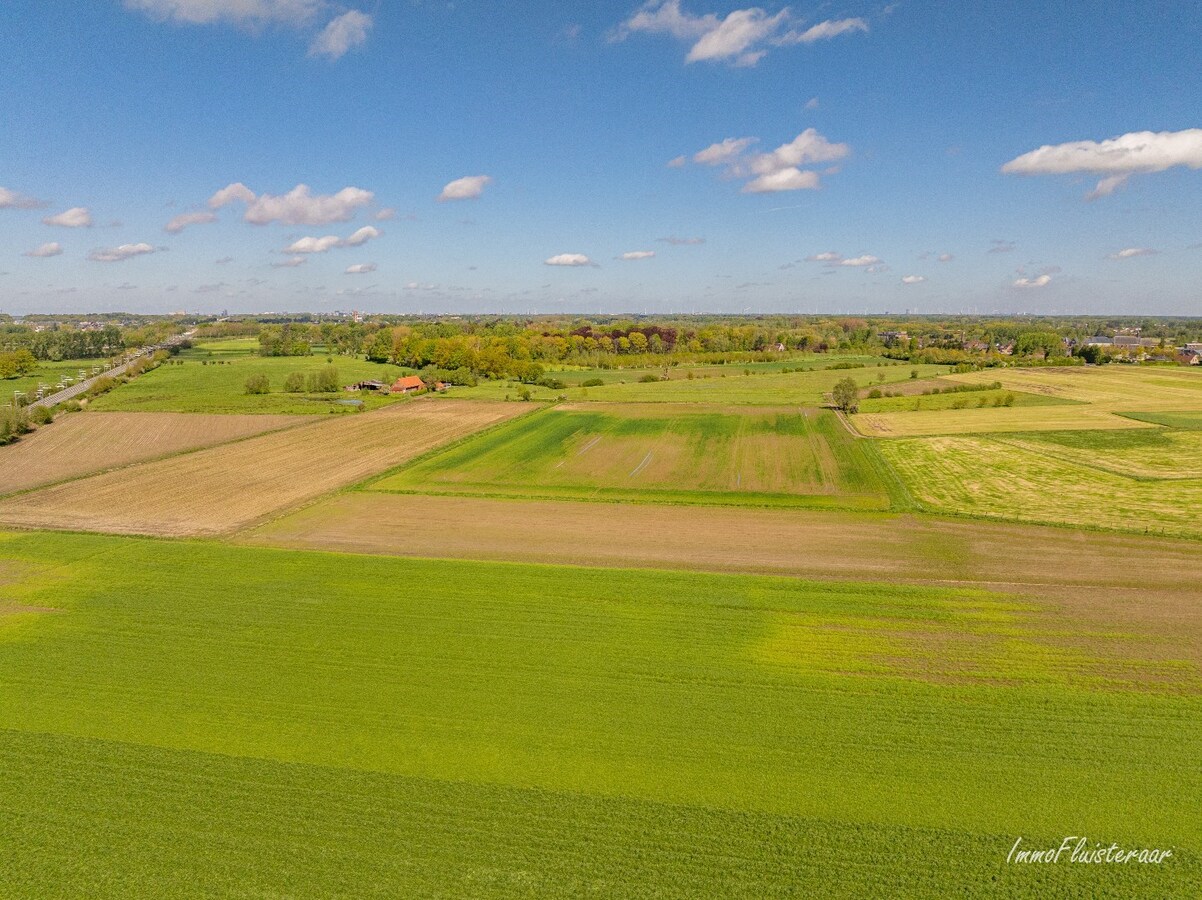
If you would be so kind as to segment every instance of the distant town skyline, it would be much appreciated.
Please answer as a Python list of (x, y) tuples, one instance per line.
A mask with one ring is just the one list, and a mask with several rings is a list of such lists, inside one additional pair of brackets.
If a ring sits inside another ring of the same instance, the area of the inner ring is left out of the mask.
[(578, 5), (276, 0), (9, 0), (0, 11), (9, 46), (0, 64), (0, 313), (334, 311), (413, 313), (892, 313), (1202, 315), (1202, 10), (1197, 3), (1080, 4), (1069, 18), (1031, 1), (975, 8), (936, 3), (788, 6), (686, 0)]

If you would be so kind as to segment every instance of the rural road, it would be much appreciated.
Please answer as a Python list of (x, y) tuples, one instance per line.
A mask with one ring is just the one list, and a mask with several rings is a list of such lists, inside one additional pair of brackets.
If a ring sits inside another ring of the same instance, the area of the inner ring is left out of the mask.
[(167, 349), (189, 338), (193, 332), (189, 332), (183, 335), (174, 336), (159, 344), (141, 348), (131, 353), (127, 361), (68, 387), (63, 390), (27, 404), (30, 409), (40, 406), (51, 407), (74, 398), (86, 392), (100, 378), (118, 376), (127, 370), (135, 361), (160, 349)]

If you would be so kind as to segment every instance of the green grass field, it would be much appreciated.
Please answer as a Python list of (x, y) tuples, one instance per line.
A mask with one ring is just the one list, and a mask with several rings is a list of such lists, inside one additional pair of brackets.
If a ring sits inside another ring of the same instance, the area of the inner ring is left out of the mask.
[[(15, 896), (160, 896), (183, 893), (258, 896), (874, 896), (1119, 895), (1196, 896), (1202, 888), (1202, 836), (1194, 801), (1202, 792), (1202, 691), (1196, 665), (1166, 657), (1149, 638), (1086, 619), (1070, 641), (1050, 601), (967, 589), (803, 581), (795, 579), (392, 559), (82, 535), (25, 533), (0, 535), (0, 765), (1, 891)], [(1173, 848), (1174, 858), (1160, 866), (1007, 866), (1004, 858), (1019, 835), (1031, 846), (1056, 845), (1070, 833), (1096, 842)]]
[[(283, 392), (284, 379), (292, 372), (314, 373), (332, 364), (338, 371), (340, 386), (361, 380), (378, 380), (390, 383), (402, 372), (402, 368), (336, 355), (330, 364), (321, 352), (307, 357), (259, 357), (257, 340), (225, 340), (199, 344), (174, 358), (184, 364), (168, 363), (94, 400), (94, 408), (109, 411), (302, 414), (352, 411), (352, 407), (338, 402), (353, 399), (365, 401), (366, 408), (375, 408), (397, 400), (371, 394), (292, 394)], [(249, 376), (261, 373), (269, 376), (272, 392), (264, 395), (247, 394), (244, 387)]]
[[(890, 508), (890, 491), (896, 484), (870, 442), (853, 438), (831, 412), (819, 409), (738, 407), (654, 404), (576, 404), (543, 411), (466, 441), (372, 484), (374, 490), (389, 491), (649, 502), (874, 509)], [(895, 498), (894, 506), (905, 506), (904, 499)]]
[[(825, 401), (825, 396), (838, 381), (850, 377), (862, 387), (883, 386), (909, 380), (911, 371), (916, 370), (920, 379), (948, 372), (948, 366), (913, 365), (869, 357), (806, 358), (776, 363), (677, 368), (645, 370), (578, 370), (562, 372), (548, 372), (548, 376), (567, 382), (568, 387), (557, 389), (528, 385), (533, 400), (553, 400), (561, 396), (572, 401), (694, 403), (780, 406), (785, 405), (819, 406)], [(455, 389), (455, 396), (494, 399), (517, 399), (524, 385), (507, 381), (483, 381), (476, 387)], [(581, 382), (599, 377), (605, 384), (583, 388)], [(666, 370), (669, 379), (646, 382), (639, 381), (645, 376), (662, 376)], [(842, 363), (860, 366), (851, 369), (834, 368)], [(786, 367), (800, 371), (782, 372)]]
[(48, 361), (39, 361), (37, 370), (27, 375), (4, 379), (0, 379), (0, 405), (6, 405), (12, 402), (15, 391), (22, 391), (32, 398), (40, 385), (47, 385), (50, 394), (57, 390), (57, 384), (65, 375), (76, 379), (81, 369), (90, 377), (94, 366), (103, 366), (107, 359), (84, 359), (82, 360)]
[(880, 452), (893, 465), (913, 496), (928, 510), (994, 518), (1202, 538), (1202, 520), (1197, 513), (1202, 500), (1202, 439), (1198, 432), (1142, 429), (1133, 431), (1092, 431), (1035, 433), (997, 437), (978, 435), (905, 439), (875, 442)]
[[(860, 399), (859, 409), (861, 413), (873, 413), (981, 408), (1047, 406), (1070, 404), (1074, 401), (1027, 392), (1011, 391), (1004, 389), (939, 394), (870, 398)], [(949, 381), (946, 386), (955, 385)]]

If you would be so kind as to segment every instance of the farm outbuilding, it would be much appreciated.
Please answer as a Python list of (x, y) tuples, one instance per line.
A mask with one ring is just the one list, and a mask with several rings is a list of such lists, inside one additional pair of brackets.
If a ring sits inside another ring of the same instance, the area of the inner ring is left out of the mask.
[(391, 387), (392, 393), (410, 393), (423, 390), (427, 387), (423, 380), (418, 376), (404, 376), (396, 380)]

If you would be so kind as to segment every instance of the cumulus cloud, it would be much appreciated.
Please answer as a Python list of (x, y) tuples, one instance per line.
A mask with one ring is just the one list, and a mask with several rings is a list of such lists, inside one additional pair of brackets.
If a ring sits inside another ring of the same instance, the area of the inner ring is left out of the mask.
[(1158, 251), (1151, 248), (1125, 248), (1114, 253), (1108, 255), (1108, 258), (1115, 260), (1122, 260), (1146, 256), (1156, 255)]
[(21, 255), (34, 258), (47, 258), (63, 254), (62, 246), (57, 242), (48, 242)]
[(208, 201), (209, 208), (215, 210), (239, 201), (247, 206), (243, 219), (250, 224), (265, 225), (274, 222), (287, 225), (321, 225), (350, 220), (359, 208), (371, 203), (374, 197), (372, 192), (356, 187), (347, 187), (333, 195), (313, 195), (308, 185), (299, 184), (286, 194), (278, 196), (263, 194), (257, 196), (242, 183), (234, 183), (215, 193)]
[(807, 44), (849, 33), (868, 30), (868, 23), (860, 18), (824, 21), (803, 30), (787, 6), (773, 15), (758, 7), (735, 10), (723, 17), (710, 13), (698, 15), (682, 10), (680, 0), (651, 0), (613, 31), (610, 40), (621, 41), (637, 33), (662, 34), (691, 44), (685, 63), (709, 61), (724, 62), (736, 66), (754, 66), (768, 51), (768, 47)]
[[(696, 153), (692, 158), (695, 163), (707, 165), (724, 165), (728, 177), (745, 179), (742, 193), (767, 193), (800, 190), (812, 190), (821, 187), (818, 172), (801, 166), (835, 162), (850, 156), (851, 150), (848, 144), (832, 142), (814, 128), (808, 128), (790, 141), (769, 152), (749, 155), (745, 152), (757, 140), (751, 137), (727, 138)], [(837, 170), (827, 169), (828, 174)]]
[(1051, 282), (1051, 275), (1045, 273), (1033, 278), (1027, 277), (1020, 277), (1013, 282), (1013, 287), (1021, 289), (1034, 288), (1040, 288), (1045, 286)]
[(920, 284), (927, 280), (926, 276), (918, 275), (904, 275), (901, 280), (903, 284), (910, 285)]
[(492, 177), (485, 175), (467, 176), (452, 181), (445, 186), (437, 199), (443, 201), (475, 199), (481, 196), (485, 187), (492, 181)]
[(364, 226), (353, 233), (345, 239), (334, 235), (329, 235), (321, 237), (302, 237), (287, 247), (284, 252), (295, 254), (304, 254), (323, 253), (335, 248), (358, 247), (379, 236), (383, 233), (373, 226)]
[(1034, 175), (1088, 173), (1103, 176), (1086, 198), (1093, 199), (1109, 195), (1125, 184), (1132, 175), (1158, 172), (1179, 166), (1195, 169), (1202, 168), (1202, 129), (1188, 129), (1177, 132), (1132, 132), (1101, 141), (1088, 140), (1041, 146), (1004, 164), (1000, 170), (1007, 174)]
[(178, 234), (190, 225), (211, 223), (217, 220), (216, 214), (210, 212), (200, 211), (178, 215), (171, 219), (164, 228), (167, 233)]
[(870, 255), (863, 255), (857, 257), (839, 260), (837, 265), (848, 267), (872, 267), (880, 265), (882, 260), (877, 257)]
[(48, 205), (42, 201), (36, 199), (0, 186), (0, 209), (32, 209), (41, 208)]
[(693, 155), (693, 162), (705, 165), (721, 165), (729, 163), (739, 156), (758, 139), (752, 137), (745, 137), (741, 138), (727, 138), (720, 142), (715, 143)]
[(742, 193), (765, 193), (806, 189), (810, 190), (819, 188), (820, 182), (817, 173), (811, 170), (804, 171), (794, 167), (789, 167), (767, 174), (762, 175), (746, 183), (742, 189)]
[(335, 61), (347, 53), (350, 49), (361, 46), (366, 42), (368, 34), (374, 21), (371, 16), (356, 10), (350, 10), (331, 20), (312, 42), (309, 49), (309, 56), (325, 56)]
[(43, 223), (47, 225), (74, 228), (89, 227), (93, 224), (89, 210), (84, 207), (75, 207), (58, 214), (44, 218)]
[(822, 263), (830, 267), (837, 267), (864, 268), (870, 271), (877, 271), (882, 265), (883, 261), (876, 256), (867, 254), (850, 258), (843, 257), (840, 253), (833, 251), (825, 251), (805, 257), (805, 261)]
[(569, 253), (564, 253), (556, 255), (544, 260), (544, 265), (553, 266), (579, 267), (594, 265), (589, 257), (583, 254)]
[(372, 263), (362, 263), (360, 264), (354, 264), (346, 268), (344, 274), (352, 275), (355, 274), (367, 274), (375, 272), (377, 268), (376, 264)]
[(647, 259), (655, 257), (655, 251), (630, 251), (622, 254), (619, 258), (626, 261), (633, 261)]
[(272, 268), (295, 268), (305, 264), (308, 260), (307, 256), (297, 255), (285, 260), (270, 263)]
[(702, 237), (685, 237), (669, 236), (656, 239), (660, 242), (664, 242), (674, 246), (700, 245), (705, 243), (706, 239)]
[(137, 243), (135, 244), (125, 244), (109, 248), (98, 248), (90, 252), (87, 258), (91, 261), (110, 263), (123, 261), (130, 258), (156, 252), (156, 247), (146, 243)]

